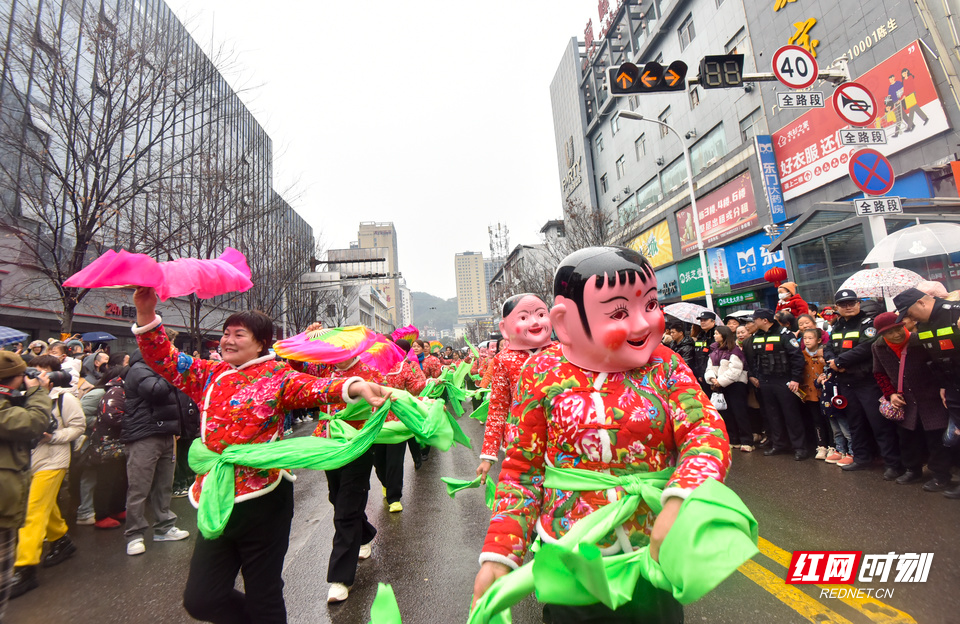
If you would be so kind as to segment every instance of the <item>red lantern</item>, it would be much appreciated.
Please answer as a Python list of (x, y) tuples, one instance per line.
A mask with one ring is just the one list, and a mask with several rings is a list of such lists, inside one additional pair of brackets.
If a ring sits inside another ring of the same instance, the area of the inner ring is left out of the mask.
[(764, 280), (774, 284), (777, 288), (787, 277), (787, 273), (785, 269), (781, 267), (774, 267), (765, 272), (764, 276)]

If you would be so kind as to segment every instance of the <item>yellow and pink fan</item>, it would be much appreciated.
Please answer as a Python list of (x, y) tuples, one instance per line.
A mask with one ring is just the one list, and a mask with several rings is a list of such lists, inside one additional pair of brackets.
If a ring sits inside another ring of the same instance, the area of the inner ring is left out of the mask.
[(444, 348), (443, 344), (439, 341), (430, 341), (429, 346), (429, 350), (431, 354), (434, 354), (442, 351)]
[(310, 332), (304, 332), (275, 343), (273, 347), (278, 356), (288, 359), (315, 363), (334, 364), (346, 361), (359, 356), (377, 342), (378, 334), (363, 326), (347, 326), (349, 327), (322, 329)]
[(386, 374), (392, 371), (394, 367), (406, 357), (406, 353), (394, 343), (384, 336), (377, 334), (375, 342), (364, 352), (359, 354), (361, 361), (370, 366), (379, 370), (382, 374)]
[(409, 325), (404, 327), (398, 328), (392, 332), (391, 336), (394, 341), (402, 339), (409, 341), (411, 343), (419, 338), (419, 331), (414, 325)]

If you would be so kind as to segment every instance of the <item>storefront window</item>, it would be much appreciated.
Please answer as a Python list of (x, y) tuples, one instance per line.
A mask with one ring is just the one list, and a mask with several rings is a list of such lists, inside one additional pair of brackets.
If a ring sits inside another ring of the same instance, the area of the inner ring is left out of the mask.
[(660, 189), (659, 179), (655, 177), (636, 192), (637, 209), (640, 214), (649, 207), (655, 204), (659, 201)]
[(790, 247), (790, 252), (794, 279), (798, 285), (798, 291), (805, 300), (821, 304), (832, 303), (834, 295), (844, 281), (851, 275), (862, 268), (861, 264), (866, 254), (865, 240), (862, 226), (858, 225), (823, 237)]
[(692, 168), (695, 174), (706, 169), (709, 163), (713, 163), (724, 155), (727, 152), (723, 124), (721, 123), (716, 126), (701, 139), (697, 143), (693, 145), (690, 151)]
[(668, 165), (661, 173), (662, 185), (667, 194), (677, 189), (686, 182), (686, 166), (683, 157), (681, 156)]

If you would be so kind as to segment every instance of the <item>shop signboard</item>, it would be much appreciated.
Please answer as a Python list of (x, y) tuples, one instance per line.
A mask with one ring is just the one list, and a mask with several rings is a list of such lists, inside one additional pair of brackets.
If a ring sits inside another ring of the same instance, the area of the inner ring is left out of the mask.
[[(939, 99), (919, 41), (914, 41), (858, 78), (857, 83), (864, 85), (877, 100), (880, 116), (868, 127), (886, 129), (887, 143), (875, 147), (882, 155), (889, 156), (949, 129), (949, 124), (942, 104)], [(793, 199), (848, 174), (851, 155), (858, 149), (854, 146), (844, 146), (838, 141), (837, 132), (848, 126), (831, 108), (810, 110), (772, 134), (784, 200)]]
[(758, 299), (756, 291), (747, 291), (745, 292), (719, 297), (715, 301), (717, 307), (727, 307), (756, 302)]
[(675, 264), (656, 271), (655, 273), (658, 285), (658, 297), (660, 301), (665, 301), (679, 297), (680, 295), (678, 272), (676, 263)]
[(695, 256), (681, 262), (677, 265), (677, 269), (680, 292), (682, 300), (686, 300), (705, 297), (705, 286), (699, 256)]
[(773, 253), (768, 253), (764, 247), (772, 242), (771, 237), (764, 232), (759, 232), (724, 247), (729, 275), (729, 280), (732, 287), (754, 284), (763, 281), (764, 273), (771, 268), (776, 267), (785, 268), (783, 249)]
[(644, 231), (628, 243), (628, 247), (643, 254), (651, 263), (653, 267), (658, 267), (673, 261), (672, 241), (667, 221), (663, 220)]
[[(697, 200), (698, 215), (702, 239), (705, 247), (714, 247), (718, 244), (736, 238), (739, 234), (754, 228), (759, 223), (750, 172), (747, 171), (728, 182), (716, 190)], [(681, 256), (696, 251), (696, 236), (691, 207), (688, 206), (676, 213), (677, 224), (681, 245)]]
[(731, 292), (731, 287), (725, 252), (724, 248), (712, 248), (707, 250), (707, 259), (710, 278), (710, 282), (713, 294), (726, 294)]

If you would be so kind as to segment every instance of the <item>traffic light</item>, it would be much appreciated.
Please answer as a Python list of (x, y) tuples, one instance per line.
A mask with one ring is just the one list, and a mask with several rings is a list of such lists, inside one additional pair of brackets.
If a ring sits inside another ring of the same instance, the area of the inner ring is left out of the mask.
[(610, 94), (614, 96), (621, 96), (668, 91), (684, 91), (686, 87), (686, 79), (687, 65), (681, 61), (675, 61), (665, 68), (657, 62), (649, 62), (640, 67), (632, 63), (625, 63), (617, 67), (607, 68), (607, 80), (610, 87)]
[(710, 89), (740, 87), (743, 85), (743, 74), (744, 54), (727, 54), (725, 55), (708, 55), (701, 60), (699, 68), (699, 84), (705, 89)]

